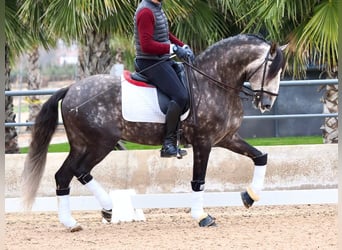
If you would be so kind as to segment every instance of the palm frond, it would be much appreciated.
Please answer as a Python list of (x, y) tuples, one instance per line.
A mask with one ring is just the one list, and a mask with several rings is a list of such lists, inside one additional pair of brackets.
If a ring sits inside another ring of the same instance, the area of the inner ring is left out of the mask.
[(10, 49), (9, 52), (9, 58), (11, 63), (13, 63), (16, 57), (20, 56), (23, 52), (29, 48), (34, 41), (33, 37), (29, 34), (28, 29), (21, 21), (17, 14), (18, 10), (17, 5), (15, 1), (5, 1), (5, 31), (6, 41)]
[(240, 22), (246, 22), (243, 32), (260, 32), (269, 39), (276, 40), (281, 43), (290, 43), (287, 53), (293, 73), (297, 76), (303, 76), (306, 67), (315, 60), (317, 64), (328, 70), (337, 65), (337, 23), (338, 17), (337, 10), (338, 0), (321, 1), (313, 0), (304, 0), (300, 1), (294, 0), (279, 0), (275, 1), (269, 0), (261, 0), (257, 1), (247, 0), (250, 9), (241, 17)]
[(338, 10), (337, 1), (330, 1), (328, 2), (324, 2), (317, 6), (314, 11), (314, 15), (312, 17), (305, 26), (302, 33), (299, 38), (298, 43), (304, 45), (310, 46), (311, 55), (316, 52), (319, 52), (318, 64), (325, 67), (329, 70), (337, 65), (337, 59), (338, 51), (337, 47), (338, 41)]

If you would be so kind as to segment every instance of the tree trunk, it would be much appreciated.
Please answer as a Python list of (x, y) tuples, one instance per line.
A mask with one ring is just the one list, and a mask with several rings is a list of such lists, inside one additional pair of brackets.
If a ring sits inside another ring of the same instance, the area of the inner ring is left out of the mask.
[[(36, 90), (40, 89), (41, 81), (40, 73), (38, 64), (39, 54), (38, 46), (36, 46), (33, 50), (28, 53), (28, 89), (31, 90)], [(29, 106), (29, 116), (28, 121), (30, 122), (34, 122), (37, 115), (41, 108), (41, 101), (39, 97), (40, 96), (28, 96), (24, 99), (28, 102)], [(31, 127), (27, 127), (27, 130), (30, 130)]]
[[(324, 102), (324, 108), (323, 113), (338, 113), (338, 85), (327, 85), (325, 95), (322, 99), (323, 104)], [(338, 143), (338, 118), (336, 117), (327, 117), (329, 118), (325, 118), (325, 124), (321, 126), (322, 131), (323, 133), (323, 137), (324, 143)]]
[(88, 76), (98, 74), (109, 74), (111, 68), (113, 63), (113, 56), (109, 47), (109, 43), (110, 39), (109, 34), (105, 32), (103, 33), (99, 33), (95, 31), (90, 31), (85, 35), (83, 44), (79, 44), (79, 53), (78, 57), (79, 61), (78, 70), (78, 79), (82, 79)]
[[(5, 153), (19, 153), (18, 141), (16, 128), (14, 127), (6, 127), (5, 130)], [(13, 97), (9, 96), (5, 96), (5, 122), (15, 122), (15, 118), (16, 116), (14, 112), (13, 111)], [(10, 70), (9, 53), (9, 47), (7, 43), (5, 43), (5, 91), (7, 91), (11, 90), (10, 78), (10, 74), (11, 68)]]

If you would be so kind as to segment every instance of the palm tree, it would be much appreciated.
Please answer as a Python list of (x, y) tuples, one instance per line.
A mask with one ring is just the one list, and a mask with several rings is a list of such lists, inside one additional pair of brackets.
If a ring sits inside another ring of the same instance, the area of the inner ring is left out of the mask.
[[(39, 47), (42, 46), (46, 49), (56, 46), (56, 39), (52, 34), (48, 33), (44, 26), (43, 27), (39, 21), (38, 24), (40, 25), (33, 25), (34, 21), (42, 18), (46, 6), (45, 2), (41, 1), (37, 2), (33, 7), (28, 15), (23, 8), (25, 6), (22, 1), (18, 0), (17, 2), (19, 7), (17, 14), (17, 16), (19, 19), (27, 29), (26, 33), (32, 38), (29, 48), (26, 52), (28, 60), (28, 67), (27, 71), (28, 77), (28, 90), (35, 90), (40, 89), (41, 81), (39, 65), (38, 61), (39, 59)], [(29, 116), (28, 121), (33, 122), (41, 107), (41, 102), (39, 96), (28, 96), (24, 99), (26, 99), (29, 105)]]
[[(19, 151), (17, 139), (17, 132), (15, 128), (16, 127), (6, 127), (5, 130), (5, 153), (18, 153)], [(6, 41), (5, 46), (5, 91), (7, 91), (11, 89), (10, 78), (10, 70), (9, 53), (10, 55), (8, 43)], [(10, 96), (5, 96), (5, 122), (15, 122), (15, 114), (13, 110), (13, 98)]]
[[(28, 57), (28, 68), (27, 72), (28, 76), (28, 89), (31, 90), (36, 90), (40, 89), (41, 81), (39, 66), (38, 62), (39, 58), (39, 48), (40, 47), (36, 46), (33, 48), (27, 53)], [(24, 99), (28, 102), (29, 110), (29, 116), (28, 121), (31, 122), (35, 121), (35, 119), (37, 115), (41, 108), (41, 104), (40, 97), (38, 96), (28, 96)], [(30, 130), (30, 127), (27, 127), (27, 130)]]
[[(27, 29), (19, 19), (17, 15), (18, 11), (17, 1), (5, 1), (5, 35), (6, 39), (5, 48), (5, 90), (11, 90), (11, 84), (9, 80), (10, 78), (11, 66), (16, 58), (28, 48), (30, 43), (34, 40), (28, 35), (26, 31)], [(14, 127), (5, 127), (5, 153), (15, 153), (19, 152), (16, 128)], [(15, 115), (13, 107), (13, 98), (10, 96), (5, 96), (5, 122), (15, 122)]]
[[(292, 1), (286, 0), (275, 1), (267, 0), (249, 0), (244, 2), (239, 10), (240, 20), (240, 25), (246, 25), (245, 31), (254, 32), (261, 32), (268, 38), (283, 42), (289, 44), (287, 51), (289, 62), (288, 70), (294, 74), (294, 77), (301, 77), (305, 76), (305, 70), (310, 63), (316, 64), (329, 78), (336, 77), (337, 73), (338, 55), (337, 45), (338, 41), (338, 0), (324, 0), (320, 1), (314, 0)], [(337, 118), (334, 117), (325, 119), (325, 124), (321, 127), (325, 143), (338, 142), (338, 122)], [(328, 85), (323, 99), (324, 107), (324, 112), (329, 113), (338, 112), (337, 99), (338, 87), (333, 85)]]
[[(55, 44), (53, 38), (50, 33), (48, 37), (43, 29), (39, 26), (32, 25), (30, 17), (33, 15), (36, 16), (41, 16), (43, 8), (41, 0), (36, 5), (35, 12), (30, 12), (30, 15), (26, 16), (21, 14), (21, 8), (23, 1), (19, 0), (15, 1), (5, 1), (5, 28), (6, 44), (5, 48), (6, 68), (5, 90), (11, 90), (11, 85), (9, 80), (10, 74), (10, 67), (14, 62), (15, 59), (25, 52), (29, 51), (30, 66), (29, 75), (29, 80), (28, 89), (38, 89), (40, 84), (38, 66), (37, 62), (38, 58), (38, 46), (42, 45), (46, 48)], [(19, 152), (17, 140), (17, 133), (15, 127), (7, 127), (5, 130), (5, 153), (15, 153)], [(5, 102), (6, 122), (15, 122), (15, 115), (13, 111), (13, 97), (6, 97)], [(39, 101), (37, 97), (29, 97), (28, 99), (31, 112), (29, 120), (33, 120), (35, 115), (40, 107), (38, 106)]]

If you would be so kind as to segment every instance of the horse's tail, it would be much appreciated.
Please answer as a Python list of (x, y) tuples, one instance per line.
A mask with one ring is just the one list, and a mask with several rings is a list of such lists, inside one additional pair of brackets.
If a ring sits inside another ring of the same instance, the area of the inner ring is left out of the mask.
[(67, 87), (59, 90), (54, 94), (45, 102), (37, 116), (32, 131), (32, 139), (30, 145), (29, 152), (26, 158), (22, 175), (22, 198), (23, 206), (27, 209), (31, 209), (33, 203), (45, 168), (46, 158), (49, 144), (58, 124), (58, 102), (64, 98), (69, 88)]

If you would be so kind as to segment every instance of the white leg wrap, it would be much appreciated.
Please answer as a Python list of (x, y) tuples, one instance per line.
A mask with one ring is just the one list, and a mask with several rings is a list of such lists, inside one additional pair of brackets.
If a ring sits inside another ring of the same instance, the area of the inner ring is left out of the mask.
[(251, 185), (252, 190), (258, 195), (259, 195), (262, 189), (263, 189), (265, 176), (266, 172), (266, 165), (262, 166), (255, 166), (254, 168), (254, 172), (253, 179)]
[(192, 192), (192, 199), (191, 214), (192, 218), (193, 218), (197, 220), (201, 219), (205, 213), (203, 209), (203, 197), (204, 191), (199, 191), (195, 192)]
[(62, 195), (64, 196), (57, 196), (58, 202), (58, 216), (61, 223), (65, 226), (69, 228), (73, 228), (77, 223), (75, 219), (72, 217), (70, 208), (69, 197), (71, 196), (67, 195)]
[(110, 196), (101, 186), (95, 179), (92, 179), (91, 181), (85, 184), (89, 191), (91, 191), (99, 202), (103, 209), (110, 210), (112, 209), (112, 200)]

